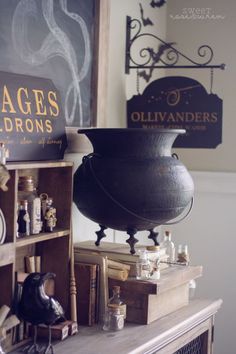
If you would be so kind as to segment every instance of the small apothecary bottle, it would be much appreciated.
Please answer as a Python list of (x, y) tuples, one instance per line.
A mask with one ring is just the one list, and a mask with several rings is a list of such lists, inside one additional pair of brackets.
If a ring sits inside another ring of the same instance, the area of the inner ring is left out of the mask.
[(156, 246), (154, 245), (152, 246), (148, 246), (146, 247), (149, 263), (150, 261), (150, 279), (155, 280), (161, 279), (160, 278), (160, 246)]
[(29, 236), (30, 234), (30, 219), (28, 211), (28, 204), (27, 200), (21, 200), (19, 203), (19, 208), (17, 221), (18, 225), (18, 229), (17, 233), (18, 237), (22, 237)]
[(107, 310), (105, 314), (103, 328), (103, 330), (108, 331), (118, 331), (123, 329), (124, 327), (124, 314), (121, 313), (119, 306), (115, 305), (108, 305)]
[(56, 225), (57, 220), (56, 215), (56, 209), (53, 205), (53, 199), (50, 197), (48, 197), (46, 201), (46, 209), (44, 219), (44, 223), (45, 227), (44, 231), (47, 232), (53, 232)]
[(121, 314), (124, 315), (124, 319), (126, 319), (126, 309), (127, 307), (121, 296), (120, 290), (120, 286), (113, 286), (112, 291), (112, 297), (109, 298), (108, 303), (108, 308), (110, 307), (117, 306), (119, 309)]
[(164, 238), (163, 242), (161, 244), (161, 248), (165, 248), (166, 250), (166, 255), (168, 255), (168, 261), (170, 262), (174, 262), (175, 260), (175, 246), (173, 241), (172, 240), (172, 236), (170, 231), (165, 231)]
[(150, 262), (148, 258), (148, 252), (145, 250), (141, 250), (139, 256), (139, 258), (136, 263), (136, 279), (141, 280), (146, 280), (150, 278)]

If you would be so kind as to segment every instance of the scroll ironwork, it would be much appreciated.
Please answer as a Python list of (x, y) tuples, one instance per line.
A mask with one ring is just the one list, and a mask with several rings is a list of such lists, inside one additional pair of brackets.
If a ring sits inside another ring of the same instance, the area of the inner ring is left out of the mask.
[[(212, 48), (208, 45), (202, 45), (198, 48), (197, 52), (199, 60), (195, 60), (186, 55), (176, 48), (174, 47), (176, 43), (172, 42), (167, 42), (155, 35), (151, 33), (142, 32), (142, 27), (141, 22), (137, 19), (132, 19), (128, 15), (127, 19), (126, 32), (126, 50), (125, 73), (128, 75), (131, 69), (150, 69), (150, 76), (154, 69), (170, 69), (176, 68), (193, 69), (218, 69), (225, 70), (225, 64), (214, 65), (212, 62), (214, 55)], [(152, 47), (146, 47), (139, 49), (138, 58), (141, 62), (134, 58), (132, 54), (132, 47), (140, 38), (153, 38), (157, 40), (157, 51)], [(185, 64), (180, 64), (183, 60)]]

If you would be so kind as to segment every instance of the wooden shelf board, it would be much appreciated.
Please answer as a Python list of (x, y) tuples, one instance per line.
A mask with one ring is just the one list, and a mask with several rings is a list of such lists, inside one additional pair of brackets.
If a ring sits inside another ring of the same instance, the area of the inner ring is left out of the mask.
[(14, 262), (15, 253), (14, 252), (14, 243), (5, 243), (0, 245), (0, 267), (3, 266), (11, 264)]
[(51, 168), (64, 167), (68, 167), (73, 166), (73, 162), (61, 160), (57, 160), (59, 161), (45, 161), (25, 162), (16, 162), (18, 163), (12, 162), (8, 162), (6, 165), (8, 170), (16, 170), (20, 169), (20, 170), (24, 169), (45, 168)]
[(17, 248), (44, 241), (56, 238), (63, 237), (70, 234), (70, 230), (68, 229), (64, 230), (56, 230), (55, 232), (49, 233), (42, 233), (35, 235), (27, 236), (23, 238), (17, 239), (16, 244), (16, 246)]

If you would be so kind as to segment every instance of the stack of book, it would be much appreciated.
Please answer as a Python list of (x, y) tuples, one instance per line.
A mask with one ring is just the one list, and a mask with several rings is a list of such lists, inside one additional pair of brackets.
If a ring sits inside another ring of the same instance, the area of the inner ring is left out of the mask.
[[(77, 316), (79, 324), (91, 326), (96, 323), (103, 320), (103, 316), (105, 312), (109, 296), (109, 292), (108, 279), (120, 281), (125, 283), (129, 279), (136, 276), (136, 265), (139, 255), (139, 250), (145, 249), (145, 246), (136, 246), (137, 253), (133, 255), (130, 254), (130, 247), (126, 244), (120, 244), (109, 242), (101, 242), (101, 246), (96, 246), (94, 241), (89, 240), (89, 241), (80, 242), (74, 244), (75, 275), (77, 290)], [(161, 250), (161, 260), (168, 260), (164, 250)], [(169, 266), (166, 264), (161, 264), (161, 269), (163, 269)]]
[[(74, 244), (74, 250), (75, 254), (80, 254), (84, 253), (93, 254), (98, 254), (102, 256), (107, 256), (110, 267), (108, 263), (108, 268), (115, 269), (110, 261), (114, 261), (127, 266), (124, 268), (128, 271), (128, 276), (132, 277), (136, 275), (136, 263), (139, 257), (139, 251), (146, 249), (146, 246), (142, 245), (136, 246), (136, 254), (130, 254), (130, 249), (129, 245), (125, 244), (108, 242), (103, 242), (98, 246), (96, 246), (94, 241), (89, 240), (87, 241), (79, 242)], [(166, 254), (165, 249), (160, 249), (160, 258), (161, 262), (167, 261), (168, 257)], [(117, 279), (118, 273), (108, 269), (108, 275), (110, 278)], [(169, 266), (165, 263), (160, 263), (160, 269), (163, 270)], [(124, 270), (121, 266), (120, 270)], [(118, 279), (122, 280), (121, 278)]]

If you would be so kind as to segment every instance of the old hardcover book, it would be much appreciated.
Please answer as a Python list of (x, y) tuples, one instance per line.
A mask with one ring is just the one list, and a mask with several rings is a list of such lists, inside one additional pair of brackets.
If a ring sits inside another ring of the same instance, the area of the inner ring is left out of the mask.
[[(112, 260), (130, 265), (131, 263), (135, 263), (139, 257), (139, 251), (146, 249), (146, 245), (135, 245), (136, 252), (134, 255), (130, 254), (130, 246), (126, 244), (116, 243), (103, 241), (99, 246), (95, 245), (94, 241), (90, 240), (85, 241), (74, 243), (74, 250), (75, 254), (88, 252), (87, 253), (99, 254), (103, 256), (107, 256), (111, 260)], [(160, 249), (160, 256), (161, 258), (166, 256), (165, 249)]]
[(35, 257), (33, 256), (25, 256), (25, 269), (27, 273), (32, 273), (36, 271), (35, 268)]
[(86, 325), (91, 326), (95, 324), (96, 314), (96, 282), (97, 266), (96, 264), (92, 264), (76, 262), (75, 265), (75, 278), (77, 289), (77, 316), (79, 325)]

